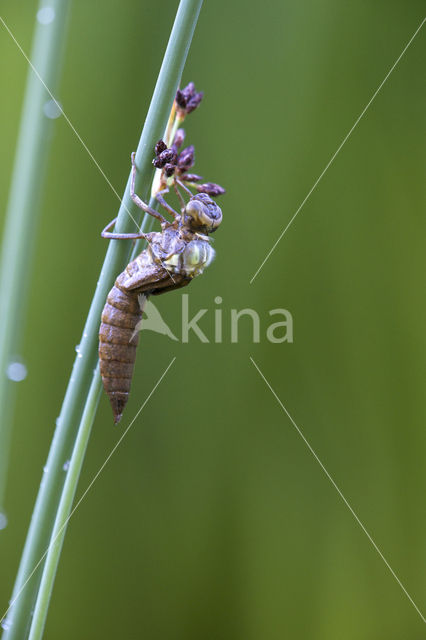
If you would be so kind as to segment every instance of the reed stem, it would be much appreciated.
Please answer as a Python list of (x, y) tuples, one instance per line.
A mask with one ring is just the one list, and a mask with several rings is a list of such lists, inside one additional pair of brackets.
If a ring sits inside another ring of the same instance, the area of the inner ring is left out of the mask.
[(29, 640), (37, 640), (42, 638), (52, 591), (65, 535), (87, 447), (99, 400), (102, 386), (98, 366), (94, 372), (92, 381), (70, 461), (66, 468), (66, 478), (57, 512), (50, 543), (46, 554), (44, 567), (32, 620), (29, 636)]
[[(14, 375), (13, 366), (19, 371), (19, 355), (26, 311), (30, 277), (40, 211), (40, 205), (54, 120), (46, 115), (46, 107), (56, 108), (45, 87), (30, 66), (28, 73), (4, 228), (0, 267), (0, 394), (1, 419), (0, 424), (0, 516), (3, 509), (16, 390), (16, 380), (23, 379), (24, 373), (19, 376)], [(56, 94), (61, 71), (70, 0), (51, 0), (47, 11), (45, 0), (40, 0), (30, 60), (52, 93)], [(4, 30), (13, 38), (12, 32), (1, 17), (0, 20)]]
[[(105, 259), (91, 305), (55, 432), (46, 466), (49, 472), (44, 475), (36, 502), (13, 593), (3, 640), (22, 640), (27, 632), (37, 597), (44, 561), (34, 570), (50, 543), (65, 480), (63, 465), (69, 460), (74, 449), (85, 408), (88, 402), (89, 392), (98, 358), (98, 333), (101, 313), (108, 293), (117, 275), (127, 264), (132, 246), (131, 241), (113, 240), (109, 244)], [(136, 163), (139, 169), (135, 186), (139, 194), (145, 199), (149, 191), (153, 175), (152, 157), (155, 143), (163, 136), (203, 0), (181, 0), (136, 152)], [(116, 231), (123, 233), (134, 230), (134, 219), (139, 224), (141, 218), (140, 211), (130, 198), (130, 172), (118, 215)], [(42, 593), (39, 601), (46, 616), (48, 600)], [(143, 223), (148, 224), (146, 217)]]

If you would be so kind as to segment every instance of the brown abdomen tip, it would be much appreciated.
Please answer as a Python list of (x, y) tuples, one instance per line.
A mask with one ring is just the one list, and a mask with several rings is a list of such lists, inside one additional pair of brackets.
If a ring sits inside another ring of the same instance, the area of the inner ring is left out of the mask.
[(128, 399), (128, 392), (114, 392), (109, 394), (110, 401), (114, 417), (114, 423), (116, 424), (121, 421), (123, 411)]
[(136, 347), (139, 337), (136, 327), (142, 315), (136, 296), (128, 295), (114, 286), (110, 293), (102, 314), (102, 320), (99, 333), (99, 349), (100, 371), (104, 388), (109, 397), (112, 408), (115, 424), (119, 422), (128, 399), (136, 354)]

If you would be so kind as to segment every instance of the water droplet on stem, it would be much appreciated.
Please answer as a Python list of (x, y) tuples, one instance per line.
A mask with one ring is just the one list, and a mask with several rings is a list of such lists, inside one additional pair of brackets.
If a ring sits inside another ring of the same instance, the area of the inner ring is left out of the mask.
[(55, 11), (53, 7), (48, 7), (48, 6), (40, 9), (37, 13), (37, 20), (39, 23), (43, 25), (47, 25), (51, 23), (55, 18)]
[(6, 374), (9, 379), (14, 382), (19, 382), (25, 379), (27, 375), (27, 369), (25, 365), (21, 362), (16, 361), (9, 363), (6, 372)]
[(0, 511), (0, 530), (1, 530), (5, 529), (8, 523), (8, 521), (7, 517), (5, 513)]

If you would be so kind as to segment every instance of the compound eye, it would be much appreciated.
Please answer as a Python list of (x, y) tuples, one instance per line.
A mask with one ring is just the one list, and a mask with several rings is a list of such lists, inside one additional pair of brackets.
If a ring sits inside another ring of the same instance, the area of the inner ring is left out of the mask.
[(209, 233), (215, 231), (222, 221), (222, 212), (219, 206), (206, 194), (201, 193), (192, 197), (186, 206), (186, 215), (189, 219), (190, 225), (194, 228), (198, 228), (206, 230)]

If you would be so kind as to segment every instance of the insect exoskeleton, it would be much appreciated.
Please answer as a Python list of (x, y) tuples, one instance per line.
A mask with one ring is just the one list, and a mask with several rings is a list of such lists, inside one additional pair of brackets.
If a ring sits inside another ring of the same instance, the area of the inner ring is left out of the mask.
[(218, 227), (222, 220), (222, 212), (220, 207), (205, 193), (200, 193), (191, 197), (185, 208), (185, 223), (189, 225), (192, 228), (198, 228), (203, 229), (205, 233), (213, 233)]
[(184, 248), (182, 252), (174, 254), (165, 260), (164, 264), (166, 268), (174, 273), (183, 273), (187, 276), (192, 278), (203, 273), (204, 269), (209, 266), (214, 258), (215, 253), (209, 242), (209, 241), (200, 236), (189, 242)]
[[(102, 315), (99, 337), (99, 350), (100, 368), (103, 384), (111, 402), (115, 423), (119, 422), (129, 396), (143, 309), (140, 301), (184, 287), (209, 266), (215, 255), (209, 235), (218, 228), (222, 220), (222, 210), (210, 196), (216, 197), (226, 191), (218, 184), (208, 182), (199, 184), (202, 177), (188, 172), (194, 162), (194, 147), (188, 147), (179, 153), (185, 135), (183, 129), (177, 129), (169, 147), (161, 140), (156, 144), (153, 165), (162, 172), (154, 190), (157, 202), (174, 219), (170, 222), (160, 213), (144, 202), (135, 192), (136, 164), (135, 153), (131, 154), (132, 168), (130, 187), (130, 197), (139, 208), (160, 222), (161, 232), (145, 233), (141, 232), (129, 233), (111, 232), (115, 219), (105, 227), (101, 236), (114, 240), (146, 239), (149, 244), (126, 268), (117, 278), (109, 294)], [(196, 92), (191, 82), (176, 98), (177, 120), (181, 121), (184, 113), (190, 113), (200, 102), (202, 94)], [(176, 211), (164, 198), (173, 188), (180, 203), (180, 210)], [(182, 195), (181, 189), (190, 197), (187, 202)], [(195, 196), (189, 187), (197, 190)]]

